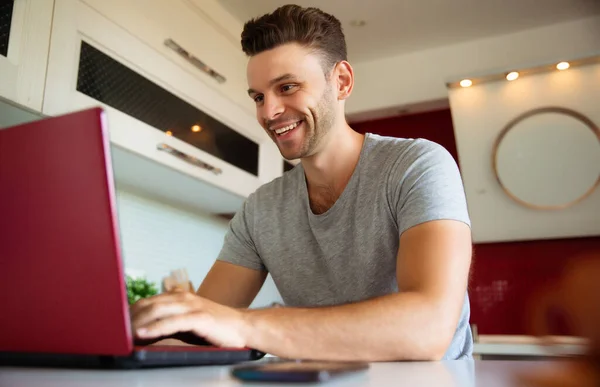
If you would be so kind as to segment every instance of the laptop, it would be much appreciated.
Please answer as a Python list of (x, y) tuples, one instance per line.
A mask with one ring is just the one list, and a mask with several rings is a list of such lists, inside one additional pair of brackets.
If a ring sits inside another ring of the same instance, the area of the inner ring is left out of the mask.
[(102, 108), (95, 108), (6, 128), (0, 130), (0, 315), (0, 364), (6, 365), (129, 368), (229, 364), (261, 359), (265, 354), (250, 348), (219, 348), (190, 333), (182, 332), (173, 337), (193, 345), (174, 346), (154, 345), (150, 342), (134, 342), (131, 329), (118, 226), (116, 200), (106, 115)]

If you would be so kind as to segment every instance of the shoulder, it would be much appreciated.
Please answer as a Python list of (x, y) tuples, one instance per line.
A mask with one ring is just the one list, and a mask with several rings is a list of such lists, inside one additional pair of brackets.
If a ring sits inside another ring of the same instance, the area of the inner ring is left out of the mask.
[(422, 138), (402, 138), (383, 136), (372, 134), (367, 134), (372, 148), (379, 152), (392, 152), (399, 157), (402, 157), (407, 155), (414, 156), (418, 156), (427, 153), (450, 153), (443, 146), (435, 142)]
[(441, 145), (432, 141), (420, 138), (400, 138), (383, 136), (372, 134), (368, 134), (367, 140), (368, 154), (368, 163), (385, 170), (386, 173), (398, 174), (402, 174), (406, 172), (418, 172), (418, 170), (435, 164), (456, 165), (454, 159), (450, 153)]
[(383, 137), (378, 136), (370, 136), (375, 141), (371, 141), (374, 149), (373, 155), (370, 159), (371, 172), (380, 174), (380, 178), (385, 184), (385, 189), (391, 202), (401, 201), (410, 195), (425, 196), (441, 195), (442, 192), (462, 194), (462, 180), (458, 166), (454, 158), (446, 148), (439, 144), (429, 140), (419, 138), (413, 139)]
[(394, 219), (397, 223), (401, 234), (407, 229), (413, 226), (427, 221), (441, 219), (455, 219), (470, 225), (465, 195), (459, 168), (454, 158), (446, 148), (439, 144), (425, 139), (405, 139), (383, 138), (377, 138), (381, 151), (375, 152), (385, 156), (386, 163), (381, 164), (381, 178), (385, 180), (384, 190)]

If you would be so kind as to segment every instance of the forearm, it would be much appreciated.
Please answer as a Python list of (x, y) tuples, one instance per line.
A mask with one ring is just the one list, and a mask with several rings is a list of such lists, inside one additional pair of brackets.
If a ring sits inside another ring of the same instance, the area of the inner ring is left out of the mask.
[(202, 297), (226, 306), (237, 308), (247, 308), (260, 290), (267, 276), (267, 272), (251, 269), (237, 265), (222, 261), (216, 261), (196, 292), (196, 294)]
[(246, 316), (248, 324), (248, 346), (282, 357), (300, 359), (385, 361), (390, 360), (434, 360), (441, 357), (449, 343), (456, 326), (457, 316), (443, 304), (416, 292), (406, 292), (393, 294), (362, 302), (340, 306), (317, 308), (279, 308), (247, 311)]

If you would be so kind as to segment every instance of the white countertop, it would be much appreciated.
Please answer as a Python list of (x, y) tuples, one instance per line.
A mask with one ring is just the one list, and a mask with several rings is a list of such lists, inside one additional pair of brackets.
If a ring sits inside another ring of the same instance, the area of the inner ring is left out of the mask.
[[(530, 372), (537, 368), (549, 370), (555, 366), (554, 362), (514, 361), (476, 361), (423, 362), (374, 363), (366, 372), (323, 383), (328, 386), (394, 387), (403, 386), (419, 387), (480, 386), (493, 387), (516, 386), (515, 378), (518, 374), (526, 371)], [(136, 386), (134, 387), (166, 386), (170, 387), (207, 385), (214, 386), (239, 386), (244, 385), (229, 375), (230, 367), (224, 366), (195, 367), (116, 371), (118, 370), (76, 370), (29, 368), (0, 367), (0, 386), (23, 387), (37, 386), (42, 387), (58, 386), (65, 387), (88, 387), (92, 386), (115, 387)], [(272, 383), (264, 386), (278, 386)]]

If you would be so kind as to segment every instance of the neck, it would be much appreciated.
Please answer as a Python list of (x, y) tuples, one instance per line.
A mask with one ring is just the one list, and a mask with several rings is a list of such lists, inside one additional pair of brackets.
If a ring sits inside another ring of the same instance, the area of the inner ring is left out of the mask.
[(324, 140), (320, 150), (313, 155), (302, 159), (302, 163), (306, 176), (307, 182), (309, 187), (328, 187), (339, 193), (343, 190), (351, 176), (358, 162), (364, 139), (364, 135), (357, 133), (344, 121), (339, 126), (332, 129)]

